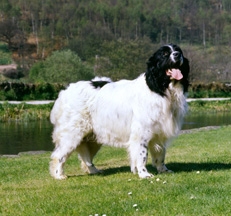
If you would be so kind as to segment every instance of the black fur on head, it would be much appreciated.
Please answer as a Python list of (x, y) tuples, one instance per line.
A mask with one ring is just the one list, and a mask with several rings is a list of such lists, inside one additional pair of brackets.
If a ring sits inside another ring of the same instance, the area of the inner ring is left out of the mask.
[(180, 70), (183, 76), (182, 80), (178, 80), (173, 82), (179, 82), (182, 84), (184, 92), (187, 92), (189, 84), (188, 77), (190, 69), (189, 65), (189, 61), (183, 55), (183, 53), (179, 46), (173, 44), (169, 44), (163, 46), (152, 55), (149, 59), (147, 63), (147, 70), (145, 74), (147, 84), (150, 89), (151, 90), (163, 96), (165, 95), (165, 92), (169, 85), (172, 80), (169, 78), (171, 77), (166, 74), (166, 70), (175, 68)]

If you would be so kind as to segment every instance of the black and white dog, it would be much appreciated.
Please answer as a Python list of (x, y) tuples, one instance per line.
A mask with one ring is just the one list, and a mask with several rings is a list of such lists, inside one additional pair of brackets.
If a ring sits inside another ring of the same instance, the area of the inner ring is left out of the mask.
[(50, 169), (50, 174), (57, 179), (65, 179), (63, 167), (67, 159), (73, 151), (77, 151), (78, 155), (82, 162), (82, 166), (88, 173), (95, 173), (99, 172), (92, 162), (94, 157), (102, 145), (108, 145), (118, 147), (125, 147), (129, 153), (130, 159), (131, 171), (134, 173), (138, 172), (139, 178), (145, 178), (153, 176), (146, 170), (146, 165), (149, 148), (152, 158), (152, 163), (157, 169), (159, 173), (169, 171), (164, 163), (167, 144), (177, 135), (181, 128), (183, 118), (187, 110), (186, 98), (185, 94), (188, 88), (189, 62), (183, 55), (182, 50), (176, 45), (170, 44), (162, 47), (151, 56), (147, 63), (147, 71), (134, 80), (122, 80), (117, 82), (113, 82), (108, 78), (97, 78), (91, 81), (82, 81), (72, 84), (65, 90), (61, 91), (58, 98), (55, 103), (50, 116), (51, 121), (54, 126), (53, 137), (55, 148), (51, 156)]

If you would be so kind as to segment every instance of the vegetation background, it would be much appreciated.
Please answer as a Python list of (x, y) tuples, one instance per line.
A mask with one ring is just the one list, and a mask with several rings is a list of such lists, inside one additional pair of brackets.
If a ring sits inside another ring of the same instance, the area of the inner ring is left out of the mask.
[(231, 2), (227, 0), (138, 0), (49, 0), (44, 1), (30, 0), (0, 0), (0, 39), (2, 43), (0, 47), (0, 65), (15, 63), (17, 69), (0, 70), (2, 82), (13, 78), (25, 82), (75, 82), (81, 79), (87, 79), (96, 75), (110, 76), (115, 80), (122, 78), (133, 79), (146, 70), (146, 62), (148, 58), (159, 46), (170, 42), (179, 44), (182, 48), (186, 57), (190, 59), (191, 67), (191, 83), (230, 82), (231, 78), (230, 68), (231, 48), (230, 38), (231, 32)]

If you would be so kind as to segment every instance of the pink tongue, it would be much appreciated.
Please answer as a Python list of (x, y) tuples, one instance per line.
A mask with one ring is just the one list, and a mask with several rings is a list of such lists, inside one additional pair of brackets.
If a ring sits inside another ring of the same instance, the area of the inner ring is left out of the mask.
[(171, 76), (171, 77), (177, 80), (179, 80), (183, 78), (183, 76), (180, 70), (178, 69), (171, 69), (171, 73), (172, 71)]

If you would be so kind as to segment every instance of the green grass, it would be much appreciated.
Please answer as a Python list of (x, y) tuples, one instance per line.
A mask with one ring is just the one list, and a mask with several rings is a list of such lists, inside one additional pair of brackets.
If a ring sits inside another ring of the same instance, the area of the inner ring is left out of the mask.
[[(65, 166), (65, 171), (69, 178), (63, 181), (54, 180), (49, 176), (48, 167), (50, 153), (38, 155), (30, 155), (24, 154), (19, 157), (13, 158), (0, 157), (0, 195), (1, 199), (0, 206), (0, 215), (76, 215), (80, 216), (89, 215), (124, 215), (129, 216), (140, 215), (144, 216), (157, 215), (231, 215), (230, 201), (231, 181), (231, 134), (230, 136), (231, 125), (217, 129), (208, 131), (204, 130), (199, 131), (188, 134), (183, 134), (178, 137), (168, 149), (166, 160), (167, 166), (175, 172), (172, 174), (164, 174), (158, 175), (150, 164), (150, 158), (148, 164), (148, 170), (155, 175), (153, 179), (139, 179), (137, 175), (130, 174), (129, 161), (125, 150), (108, 147), (103, 147), (95, 159), (95, 165), (99, 168), (104, 170), (104, 173), (99, 175), (90, 175), (84, 174), (80, 168), (80, 164), (75, 154), (72, 155)], [(132, 191), (131, 195), (127, 194)], [(133, 207), (136, 203), (137, 207)]]

